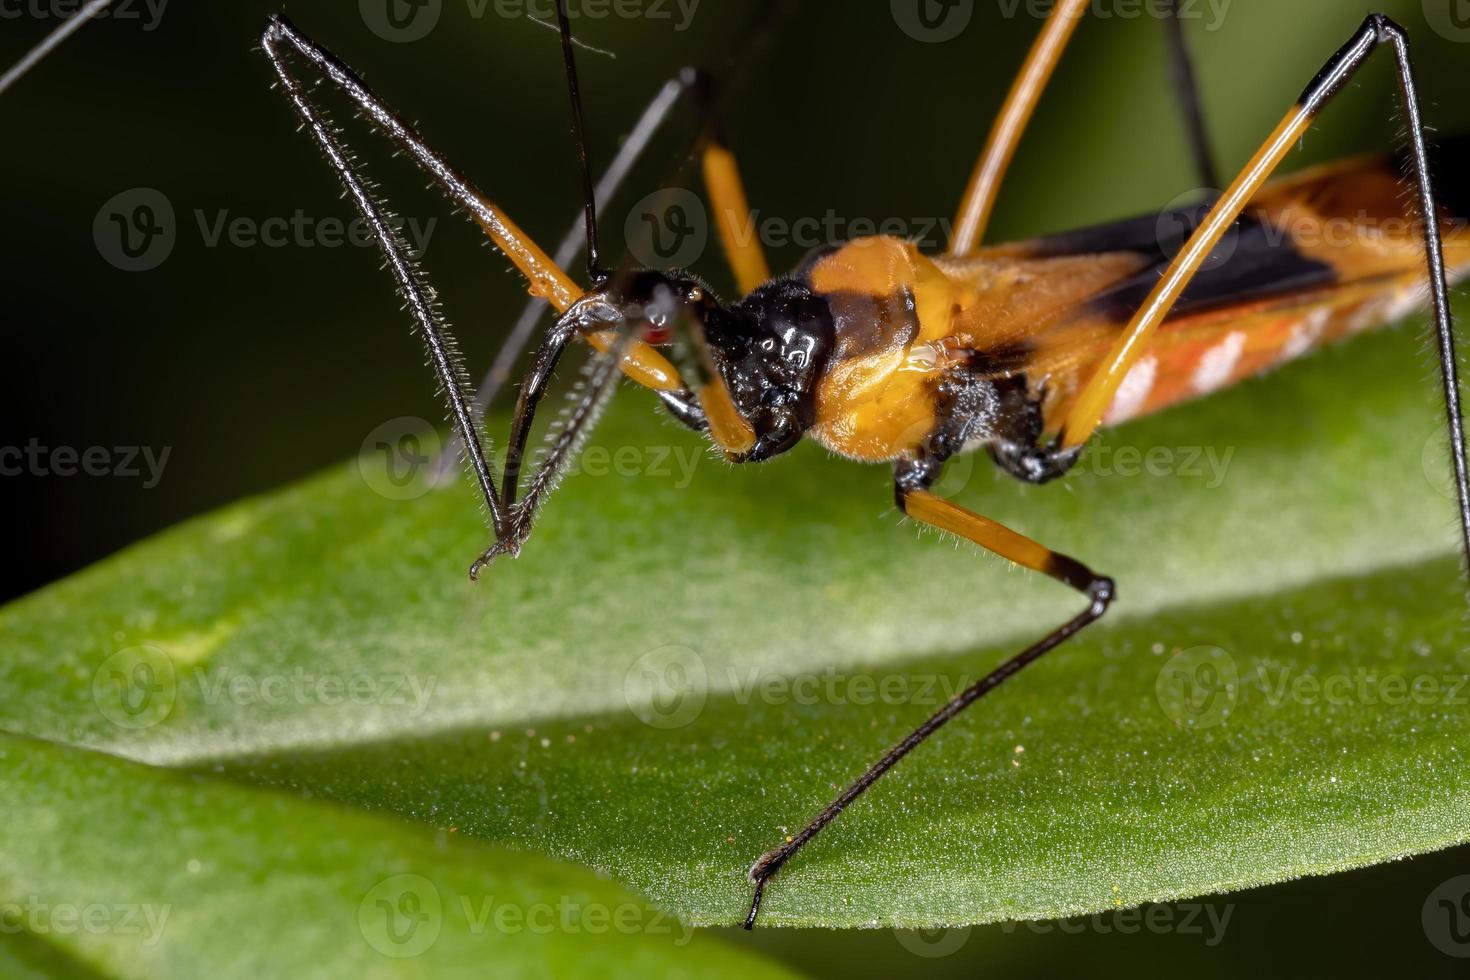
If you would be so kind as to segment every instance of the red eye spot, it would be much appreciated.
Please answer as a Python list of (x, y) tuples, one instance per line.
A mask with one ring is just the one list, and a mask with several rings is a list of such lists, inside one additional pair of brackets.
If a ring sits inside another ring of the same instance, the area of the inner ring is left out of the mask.
[(640, 330), (640, 338), (646, 343), (653, 346), (657, 346), (670, 343), (672, 339), (672, 332), (667, 325), (660, 325), (645, 321)]

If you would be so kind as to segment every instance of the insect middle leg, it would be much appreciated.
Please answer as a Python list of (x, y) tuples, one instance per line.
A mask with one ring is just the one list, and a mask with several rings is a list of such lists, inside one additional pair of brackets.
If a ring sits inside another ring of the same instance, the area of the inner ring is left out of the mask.
[[(1007, 171), (1046, 88), (1091, 0), (1059, 0), (1052, 10), (999, 110), (956, 215), (948, 254), (959, 258), (974, 251), (982, 242)], [(1199, 179), (1210, 189), (1218, 186), (1193, 64), (1183, 32), (1178, 0), (1166, 0), (1165, 36), (1176, 94), (1179, 100)]]
[(1219, 189), (1219, 177), (1213, 161), (1213, 154), (1196, 71), (1185, 34), (1178, 0), (1168, 0), (1165, 21), (1166, 41), (1173, 86), (1183, 117), (1187, 136), (1197, 176), (1204, 188)]
[(1085, 595), (1088, 607), (956, 696), (904, 739), (896, 744), (785, 844), (763, 855), (748, 872), (755, 891), (744, 928), (752, 929), (758, 916), (766, 883), (794, 855), (890, 769), (951, 719), (996, 687), (1103, 616), (1115, 597), (1115, 582), (1074, 559), (1051, 550), (1021, 534), (932, 493), (929, 488), (940, 474), (940, 465), (933, 460), (906, 460), (895, 465), (895, 498), (900, 508), (912, 519), (966, 539), (1022, 567), (1040, 572)]

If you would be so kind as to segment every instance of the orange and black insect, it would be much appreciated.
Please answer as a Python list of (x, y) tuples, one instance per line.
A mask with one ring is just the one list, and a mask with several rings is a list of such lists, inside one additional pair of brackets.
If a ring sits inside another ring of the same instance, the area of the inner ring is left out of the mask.
[[(978, 247), (1005, 171), (1028, 120), (1088, 1), (1061, 0), (1049, 17), (1002, 109), (964, 196), (949, 251), (931, 258), (900, 238), (869, 237), (820, 250), (789, 275), (772, 278), (757, 240), (740, 234), (749, 210), (733, 156), (711, 122), (699, 158), (721, 239), (745, 298), (726, 304), (688, 270), (602, 267), (570, 29), (564, 0), (557, 9), (582, 175), (589, 286), (585, 290), (339, 61), (281, 17), (270, 22), (262, 41), (286, 95), (376, 235), (428, 350), (491, 520), (494, 542), (472, 563), (471, 574), (523, 547), (541, 505), (622, 373), (654, 392), (677, 419), (706, 435), (735, 464), (769, 460), (808, 437), (849, 458), (892, 465), (896, 503), (904, 513), (1059, 581), (1085, 596), (1086, 608), (955, 698), (875, 763), (797, 834), (758, 859), (748, 874), (755, 890), (745, 926), (753, 926), (770, 877), (890, 768), (978, 698), (1103, 616), (1116, 596), (1111, 578), (931, 492), (947, 458), (983, 446), (1003, 469), (1026, 482), (1045, 483), (1067, 472), (1098, 428), (1209, 393), (1352, 333), (1386, 324), (1423, 305), (1426, 276), (1440, 360), (1462, 525), (1470, 551), (1470, 501), (1448, 285), (1470, 273), (1470, 232), (1457, 222), (1448, 233), (1430, 181), (1431, 165), (1407, 37), (1388, 17), (1373, 14), (1324, 67), (1235, 179), (1211, 202), (1197, 227), (1161, 241), (1157, 216), (1009, 246)], [(454, 355), (422, 280), (333, 128), (327, 124), (290, 67), (292, 51), (334, 84), (474, 219), (559, 314), (540, 344), (533, 369), (520, 389), (503, 473), (497, 486)], [(1289, 151), (1364, 62), (1382, 45), (1394, 54), (1411, 141), (1406, 160), (1357, 159), (1268, 182)], [(601, 351), (583, 393), (531, 476), (520, 473), (532, 420), (561, 355), (578, 338)], [(1211, 158), (1177, 21), (1170, 32), (1196, 158), (1208, 183)], [(1344, 217), (1353, 231), (1347, 241), (1309, 233)], [(1399, 239), (1375, 234), (1376, 222), (1394, 220), (1413, 230)], [(1411, 206), (1401, 199), (1401, 164), (1418, 189)], [(1470, 159), (1470, 145), (1440, 149)], [(689, 75), (675, 88), (700, 85)]]

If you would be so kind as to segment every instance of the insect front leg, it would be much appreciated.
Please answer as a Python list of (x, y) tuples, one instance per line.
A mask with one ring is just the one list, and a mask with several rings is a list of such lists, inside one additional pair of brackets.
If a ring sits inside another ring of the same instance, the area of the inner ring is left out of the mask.
[[(530, 291), (564, 312), (583, 297), (583, 291), (505, 213), (438, 154), (346, 65), (282, 17), (272, 17), (261, 38), (262, 48), (276, 72), (281, 87), (304, 126), (321, 149), (376, 238), (429, 351), (432, 364), (448, 404), (450, 418), (484, 500), (498, 546), (515, 540), (510, 535), (517, 525), (508, 503), (501, 498), (466, 394), (463, 373), (449, 335), (440, 322), (427, 283), (358, 170), (339, 135), (308, 96), (287, 60), (292, 51), (352, 100), (365, 119), (421, 168), (450, 200), (473, 219), (528, 280)], [(587, 336), (590, 343), (603, 349), (619, 348), (618, 368), (639, 383), (656, 390), (683, 388), (673, 367), (657, 350), (637, 339), (617, 340), (609, 330)]]
[[(604, 361), (616, 354), (621, 359), (620, 350), (631, 340), (627, 330), (599, 332), (615, 335), (609, 353), (595, 361), (583, 382), (577, 402), (553, 438), (548, 451), (527, 485), (525, 500), (518, 501), (521, 474), (530, 431), (557, 364), (579, 330), (579, 323), (569, 316), (558, 319), (537, 350), (532, 368), (520, 389), (508, 441), (501, 491), (502, 500), (513, 516), (510, 525), (502, 531), (496, 543), (472, 567), (471, 574), (476, 576), (483, 566), (501, 554), (515, 553), (528, 535), (536, 510), (601, 410), (597, 404), (609, 395), (617, 374), (603, 378)], [(677, 419), (695, 430), (702, 430), (708, 426), (697, 397), (681, 384), (677, 386), (654, 389)]]
[(952, 718), (1031, 663), (1102, 617), (1115, 599), (1115, 582), (1072, 558), (1053, 551), (1023, 535), (932, 493), (929, 489), (938, 477), (942, 465), (934, 459), (903, 460), (895, 465), (895, 497), (900, 508), (913, 519), (968, 540), (1016, 564), (1046, 575), (1085, 595), (1088, 605), (1084, 610), (955, 697), (909, 735), (896, 744), (785, 844), (761, 856), (748, 874), (756, 889), (744, 928), (754, 928), (767, 882), (784, 864), (884, 774)]
[(1004, 101), (970, 179), (955, 219), (949, 250), (950, 256), (961, 257), (974, 251), (980, 244), (997, 200), (1001, 184), (1044, 91), (1091, 0), (1060, 0), (1053, 8)]
[[(465, 447), (470, 466), (484, 500), (495, 536), (500, 537), (509, 525), (510, 514), (497, 493), (491, 469), (470, 412), (462, 380), (462, 370), (447, 334), (442, 328), (428, 288), (401, 239), (351, 161), (348, 151), (307, 95), (286, 62), (279, 44), (289, 44), (354, 94), (360, 105), (375, 111), (378, 119), (396, 120), (339, 61), (301, 35), (283, 18), (272, 18), (262, 38), (262, 47), (276, 70), (282, 88), (302, 122), (322, 150), (375, 237), (426, 346), (448, 406), (449, 414)], [(538, 269), (535, 258), (528, 260), (528, 278)], [(407, 140), (413, 135), (399, 122)], [(499, 214), (489, 205), (487, 216)]]
[[(595, 189), (595, 199), (604, 203), (617, 194), (628, 174), (641, 158), (645, 149), (658, 133), (685, 91), (685, 83), (679, 78), (665, 83), (644, 110), (622, 143), (617, 154), (597, 182)], [(481, 425), (487, 411), (510, 378), (513, 369), (549, 302), (545, 298), (534, 296), (528, 299), (510, 332), (506, 336), (478, 387), (472, 411), (476, 424)], [(583, 214), (579, 211), (553, 254), (553, 259), (558, 266), (565, 268), (571, 265), (585, 245)], [(437, 465), (435, 479), (438, 483), (452, 469), (461, 449), (457, 436), (452, 436)]]
[[(624, 350), (632, 341), (632, 324), (625, 321), (617, 329), (603, 328), (591, 336), (605, 340), (595, 344), (605, 355), (595, 359), (575, 393), (575, 404), (553, 435), (548, 450), (517, 502), (518, 478), (530, 429), (554, 366), (578, 329), (575, 321), (563, 317), (538, 350), (535, 367), (521, 391), (511, 434), (503, 496), (512, 517), (493, 545), (471, 567), (472, 578), (497, 557), (516, 554), (530, 532), (536, 513), (597, 419), (619, 376), (613, 366), (625, 358)], [(716, 366), (702, 331), (681, 321), (673, 325), (684, 352), (683, 371), (677, 376), (691, 378), (691, 387), (680, 383), (656, 391), (678, 420), (695, 430), (708, 432), (713, 442), (731, 458), (741, 458), (757, 445), (754, 431), (735, 406), (732, 395)]]
[[(688, 67), (664, 86), (646, 109), (617, 156), (597, 184), (595, 195), (600, 200), (612, 195), (667, 118), (674, 102), (686, 95), (702, 124), (700, 155), (705, 186), (715, 212), (717, 230), (741, 291), (749, 292), (770, 278), (769, 266), (757, 236), (753, 234), (749, 206), (737, 165), (728, 145), (714, 95), (714, 83), (706, 71)], [(538, 351), (532, 370), (522, 385), (515, 410), (501, 493), (509, 501), (514, 501), (529, 430), (556, 363), (575, 332), (559, 324), (550, 331)], [(544, 300), (530, 300), (481, 387), (474, 409), (477, 422), (498, 392), (544, 306)], [(653, 389), (674, 417), (697, 432), (709, 427), (698, 401), (687, 388), (664, 386)], [(558, 264), (570, 264), (583, 242), (583, 219), (579, 214), (555, 255)]]

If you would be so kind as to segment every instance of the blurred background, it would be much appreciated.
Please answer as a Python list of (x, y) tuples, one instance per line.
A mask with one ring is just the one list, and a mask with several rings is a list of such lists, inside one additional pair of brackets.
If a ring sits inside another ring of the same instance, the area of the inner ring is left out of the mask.
[[(0, 601), (25, 594), (172, 523), (308, 475), (355, 453), (376, 426), (400, 416), (441, 417), (422, 354), (372, 248), (343, 240), (353, 212), (271, 81), (257, 36), (281, 0), (186, 4), (180, 0), (120, 0), (0, 100), (9, 147), (0, 213), (8, 285), (0, 446), (21, 450), (4, 458), (6, 562), (0, 563)], [(739, 44), (756, 4), (721, 0), (573, 0), (583, 79), (593, 158), (605, 162), (653, 92), (686, 63), (743, 76), (727, 121), (755, 208), (792, 232), (768, 250), (777, 267), (793, 266), (812, 245), (893, 223), (939, 242), (1000, 99), (1050, 4), (1041, 0), (927, 0), (927, 20), (915, 0), (809, 0), (782, 18), (766, 51)], [(1189, 928), (1186, 908), (1132, 933), (1109, 918), (1051, 929), (1022, 925), (932, 934), (767, 932), (740, 937), (816, 975), (865, 976), (920, 969), (945, 975), (1048, 976), (1174, 966), (1202, 976), (1236, 976), (1248, 969), (1410, 969), (1416, 976), (1464, 975), (1470, 910), (1449, 924), (1430, 898), (1441, 882), (1470, 871), (1465, 849), (1351, 874), (1199, 901)], [(283, 6), (301, 28), (334, 49), (550, 250), (580, 207), (559, 62), (549, 0), (379, 0)], [(1019, 154), (990, 236), (999, 241), (1153, 211), (1196, 188), (1168, 79), (1158, 5), (1148, 0), (1098, 0)], [(1238, 166), (1370, 8), (1360, 0), (1184, 0), (1186, 30), (1197, 58), (1220, 169)], [(418, 175), (326, 97), (419, 245), (475, 375), (483, 370), (521, 307), (521, 286), (468, 223), (451, 215)], [(1442, 132), (1470, 129), (1470, 5), (1461, 0), (1384, 0), (1373, 5), (1400, 20), (1415, 38), (1426, 116)], [(1312, 134), (1291, 166), (1393, 147), (1403, 133), (1388, 59), (1371, 64)], [(612, 251), (635, 204), (659, 186), (694, 127), (679, 119), (602, 217)], [(0, 5), (0, 63), (9, 64), (79, 5), (71, 0), (8, 0)], [(695, 267), (729, 292), (716, 249)]]

